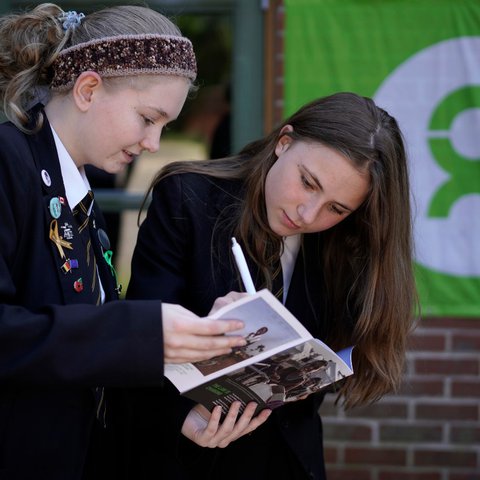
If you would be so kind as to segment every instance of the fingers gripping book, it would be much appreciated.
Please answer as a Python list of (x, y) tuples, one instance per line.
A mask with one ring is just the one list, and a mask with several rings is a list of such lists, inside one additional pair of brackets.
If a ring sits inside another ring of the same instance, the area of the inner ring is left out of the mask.
[(246, 340), (246, 346), (234, 348), (231, 353), (194, 363), (170, 364), (165, 365), (165, 375), (175, 386), (181, 394), (203, 405), (210, 410), (220, 404), (225, 415), (233, 401), (241, 401), (243, 410), (247, 403), (253, 401), (258, 403), (257, 412), (265, 408), (276, 408), (287, 403), (303, 399), (353, 374), (351, 355), (353, 346), (336, 353), (324, 343), (314, 338), (302, 324), (267, 290), (262, 290), (252, 295), (246, 296), (221, 308), (211, 317), (222, 319), (241, 319), (245, 325), (244, 330), (239, 332)]

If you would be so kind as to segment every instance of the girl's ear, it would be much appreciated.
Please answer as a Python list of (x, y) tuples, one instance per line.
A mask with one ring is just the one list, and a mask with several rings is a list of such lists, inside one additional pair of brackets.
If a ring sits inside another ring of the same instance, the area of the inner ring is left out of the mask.
[(293, 141), (290, 135), (286, 134), (289, 132), (293, 132), (293, 126), (286, 124), (281, 130), (279, 135), (279, 139), (275, 148), (275, 153), (277, 157), (278, 157), (287, 150)]
[(83, 112), (87, 111), (90, 107), (93, 101), (96, 92), (98, 91), (102, 84), (102, 79), (98, 73), (93, 71), (85, 71), (80, 74), (75, 82), (72, 92), (74, 101), (77, 107)]

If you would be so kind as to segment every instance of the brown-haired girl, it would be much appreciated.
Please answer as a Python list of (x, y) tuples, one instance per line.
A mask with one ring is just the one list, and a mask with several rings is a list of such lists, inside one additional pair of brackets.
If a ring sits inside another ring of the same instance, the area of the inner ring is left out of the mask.
[[(257, 289), (270, 288), (314, 336), (326, 342), (335, 350), (355, 344), (354, 373), (338, 392), (346, 407), (368, 404), (397, 389), (402, 377), (407, 337), (412, 328), (416, 299), (413, 270), (410, 195), (407, 162), (402, 136), (395, 119), (369, 99), (348, 91), (315, 100), (301, 108), (265, 137), (246, 146), (240, 153), (223, 159), (169, 164), (160, 171), (151, 186), (152, 198), (145, 221), (141, 225), (132, 263), (132, 273), (127, 298), (158, 298), (163, 295), (200, 315), (206, 313), (215, 298), (242, 287), (231, 252), (231, 236), (242, 245)], [(196, 472), (206, 479), (264, 480), (325, 479), (325, 470), (322, 449), (322, 429), (318, 409), (325, 393), (320, 392), (274, 410), (264, 425), (222, 449), (202, 450), (180, 436), (177, 442), (170, 441), (165, 457), (148, 457), (149, 449), (137, 448), (138, 459), (150, 466), (149, 475), (170, 478), (195, 478)], [(191, 410), (207, 415), (203, 408), (180, 399), (173, 388), (169, 400), (165, 395), (158, 409), (169, 415), (169, 423), (181, 425)], [(149, 442), (157, 438), (142, 432)], [(171, 439), (175, 430), (165, 434)]]

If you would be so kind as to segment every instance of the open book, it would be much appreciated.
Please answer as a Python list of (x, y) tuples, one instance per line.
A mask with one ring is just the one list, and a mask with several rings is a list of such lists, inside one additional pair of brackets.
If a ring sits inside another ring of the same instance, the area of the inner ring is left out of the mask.
[(258, 402), (257, 412), (265, 408), (275, 408), (289, 402), (299, 400), (353, 374), (351, 359), (352, 347), (336, 353), (320, 340), (314, 338), (292, 314), (267, 290), (262, 290), (252, 295), (248, 295), (219, 309), (212, 318), (239, 319), (245, 323), (245, 329), (234, 334), (243, 334), (247, 342), (246, 346), (234, 348), (231, 353), (215, 357), (209, 360), (191, 363), (165, 365), (165, 375), (175, 386), (181, 394), (212, 410), (214, 406), (221, 405), (224, 415), (232, 403), (238, 399), (242, 404), (241, 412), (249, 401)]

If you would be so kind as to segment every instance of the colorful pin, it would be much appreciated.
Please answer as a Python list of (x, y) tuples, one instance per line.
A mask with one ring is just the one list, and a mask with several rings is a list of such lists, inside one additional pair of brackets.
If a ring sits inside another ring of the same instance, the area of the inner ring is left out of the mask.
[(83, 281), (81, 277), (79, 279), (74, 282), (74, 290), (78, 293), (82, 292), (83, 290)]
[(67, 259), (61, 267), (62, 272), (65, 274), (71, 271), (71, 268), (70, 259)]
[(61, 266), (61, 270), (62, 270), (64, 274), (71, 272), (72, 269), (78, 268), (78, 260), (74, 259), (67, 259), (63, 265)]
[(122, 285), (118, 283), (118, 277), (112, 261), (113, 253), (110, 249), (110, 242), (107, 235), (105, 231), (99, 228), (98, 233), (98, 237), (103, 249), (106, 249), (106, 251), (103, 251), (103, 256), (106, 262), (110, 269), (111, 273), (115, 280), (117, 293), (120, 294), (122, 290)]
[(42, 170), (41, 173), (41, 177), (44, 183), (47, 187), (50, 187), (52, 183), (51, 180), (49, 173), (45, 170)]
[(62, 259), (66, 258), (63, 248), (64, 247), (69, 249), (73, 249), (72, 244), (63, 239), (59, 234), (58, 229), (58, 223), (56, 219), (51, 221), (50, 226), (49, 238), (56, 246)]
[(74, 236), (73, 232), (73, 228), (72, 225), (67, 222), (64, 223), (64, 224), (60, 226), (60, 228), (63, 232), (63, 238), (67, 240), (72, 240)]
[(61, 213), (61, 208), (62, 208), (60, 200), (58, 197), (54, 197), (50, 200), (49, 207), (50, 213), (53, 218), (57, 219), (60, 217)]

